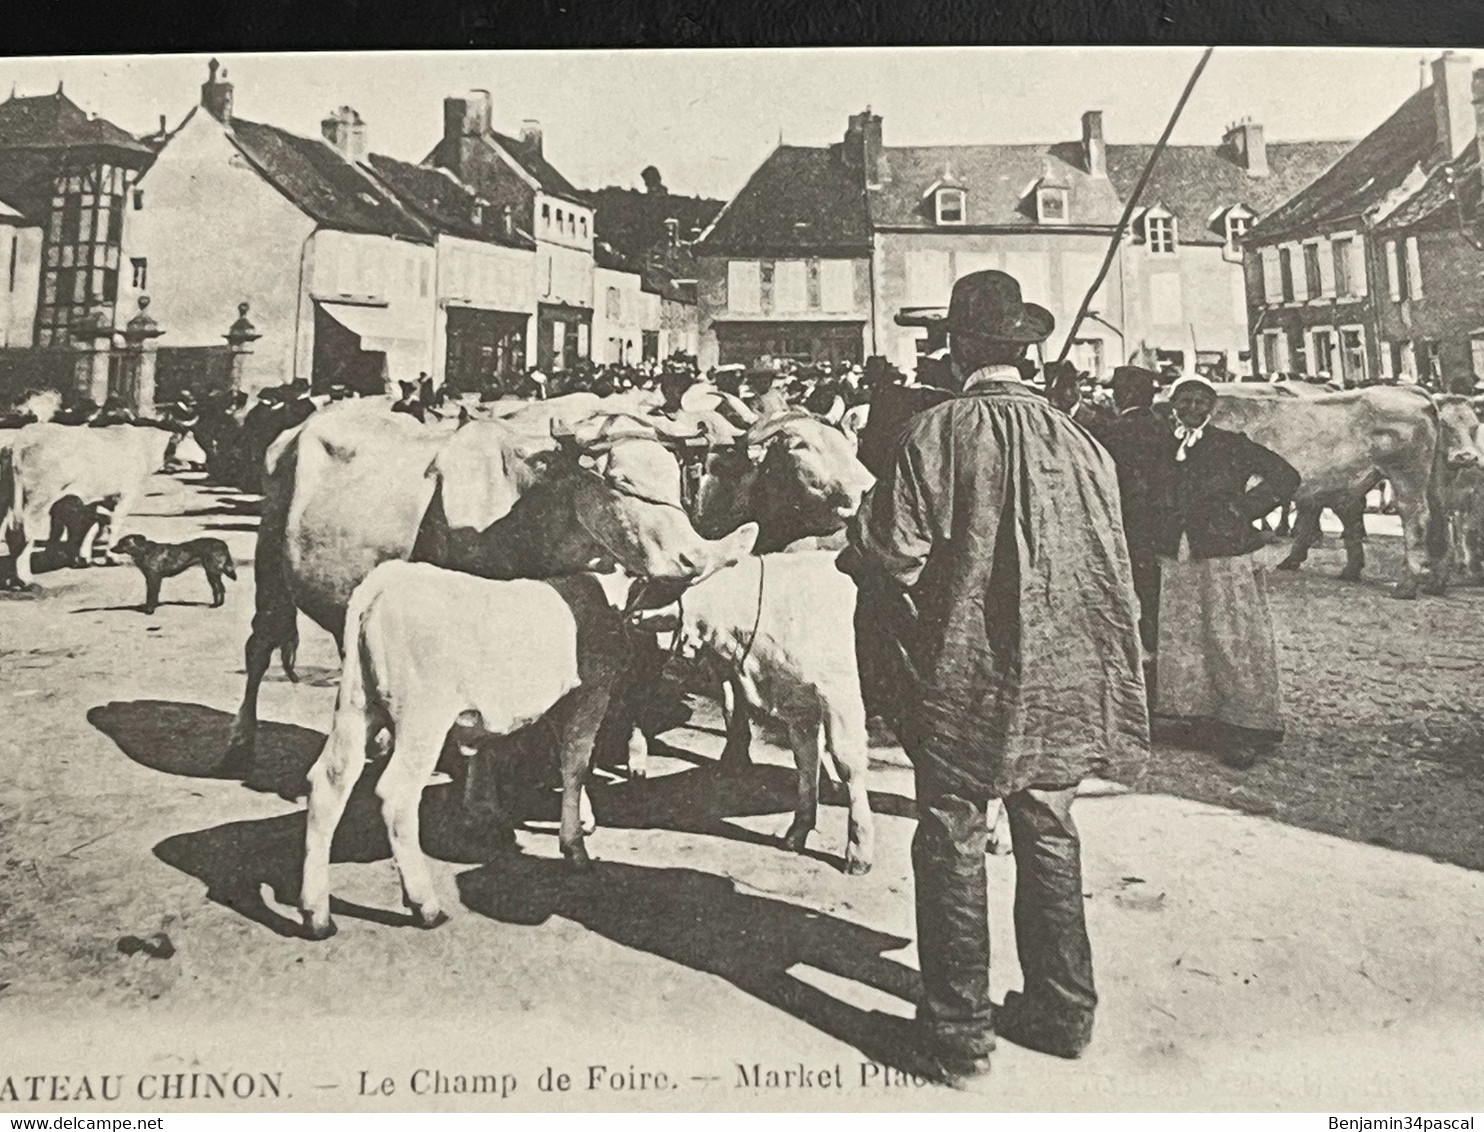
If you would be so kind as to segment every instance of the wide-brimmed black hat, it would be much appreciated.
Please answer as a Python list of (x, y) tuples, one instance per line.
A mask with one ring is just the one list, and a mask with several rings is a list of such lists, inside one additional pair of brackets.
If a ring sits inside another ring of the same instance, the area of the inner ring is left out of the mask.
[(1013, 276), (1000, 271), (988, 270), (969, 274), (958, 279), (953, 288), (946, 323), (948, 332), (1001, 341), (1028, 344), (1043, 341), (1051, 335), (1055, 325), (1054, 315), (1043, 307), (1023, 300), (1019, 283)]

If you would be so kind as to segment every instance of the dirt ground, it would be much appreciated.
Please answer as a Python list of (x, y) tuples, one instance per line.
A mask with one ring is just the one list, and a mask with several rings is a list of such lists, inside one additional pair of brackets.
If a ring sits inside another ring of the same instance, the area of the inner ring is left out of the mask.
[[(859, 1108), (1433, 1110), (1484, 1108), (1476, 1060), (1484, 1030), (1484, 588), (1399, 603), (1385, 593), (1399, 558), (1394, 540), (1372, 539), (1368, 581), (1340, 583), (1338, 540), (1320, 548), (1302, 573), (1269, 575), (1292, 727), (1281, 752), (1247, 773), (1162, 741), (1139, 792), (1080, 799), (1088, 908), (1103, 1002), (1093, 1049), (1073, 1064), (1002, 1045), (983, 1091), (960, 1095), (890, 1075), (915, 996), (910, 874), (911, 782), (896, 750), (877, 748), (872, 797), (879, 821), (877, 868), (863, 879), (841, 874), (844, 811), (834, 798), (806, 855), (781, 850), (791, 791), (788, 756), (759, 739), (752, 773), (734, 781), (717, 776), (715, 713), (700, 709), (646, 782), (611, 781), (595, 790), (594, 873), (574, 878), (561, 866), (551, 820), (536, 820), (503, 852), (468, 837), (450, 785), (426, 791), (423, 837), (455, 919), (432, 933), (407, 927), (369, 780), (359, 789), (334, 845), (337, 937), (319, 945), (295, 937), (304, 773), (324, 738), (337, 664), (332, 641), (305, 622), (298, 685), (273, 672), (263, 691), (259, 763), (242, 779), (219, 770), (252, 610), (252, 500), (160, 476), (138, 528), (169, 541), (210, 532), (228, 540), (240, 565), (225, 608), (212, 611), (198, 573), (167, 581), (158, 613), (142, 615), (143, 579), (127, 568), (43, 574), (43, 595), (0, 600), (0, 1108), (6, 1074), (256, 1073), (246, 1108)], [(995, 996), (1020, 985), (1009, 927), (1010, 862), (992, 859)], [(509, 1097), (429, 1093), (415, 1070), (508, 1076), (519, 1084)], [(751, 1067), (833, 1069), (806, 1087), (754, 1088)], [(570, 1074), (571, 1091), (541, 1089), (544, 1069)], [(130, 941), (167, 936), (169, 955), (151, 955)], [(386, 1078), (391, 1094), (363, 1095)]]

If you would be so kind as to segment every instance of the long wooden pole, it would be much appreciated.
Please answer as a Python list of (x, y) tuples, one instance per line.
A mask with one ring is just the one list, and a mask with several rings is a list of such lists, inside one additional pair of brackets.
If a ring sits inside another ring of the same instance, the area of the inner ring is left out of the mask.
[(1171, 136), (1198, 80), (1214, 52), (1214, 48), (1206, 48), (1197, 63), (1127, 202), (1098, 274), (1086, 295), (1068, 331), (1057, 361), (1065, 361), (1081, 323), (1086, 317), (1095, 295), (1105, 280), (1131, 218), (1156, 164)]

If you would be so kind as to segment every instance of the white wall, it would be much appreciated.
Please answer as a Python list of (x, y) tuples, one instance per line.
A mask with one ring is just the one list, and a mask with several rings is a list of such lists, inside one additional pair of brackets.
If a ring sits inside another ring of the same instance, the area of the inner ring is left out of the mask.
[(336, 231), (322, 231), (315, 233), (306, 263), (304, 320), (309, 332), (300, 335), (299, 362), (301, 376), (307, 376), (312, 366), (312, 300), (382, 305), (386, 314), (378, 317), (393, 333), (389, 340), (365, 343), (368, 349), (385, 349), (391, 380), (415, 380), (420, 372), (433, 373), (436, 309), (434, 247), (380, 236)]
[[(634, 364), (642, 360), (643, 332), (662, 330), (660, 295), (643, 291), (641, 278), (638, 274), (602, 268), (594, 268), (594, 308), (592, 336), (592, 355), (595, 362), (602, 364), (624, 361)], [(618, 300), (616, 310), (609, 308), (614, 297)]]
[(19, 348), (32, 346), (40, 279), (42, 236), (42, 227), (26, 224), (21, 218), (0, 215), (0, 348)]
[[(243, 300), (251, 304), (249, 317), (261, 335), (248, 371), (254, 386), (275, 384), (294, 376), (295, 330), (312, 339), (312, 324), (301, 329), (298, 304), (300, 263), (315, 224), (252, 169), (224, 133), (222, 125), (198, 108), (170, 141), (135, 188), (142, 196), (142, 208), (135, 210), (132, 192), (125, 207), (116, 320), (120, 328), (134, 315), (141, 292), (151, 296), (150, 312), (164, 332), (160, 346), (221, 346)], [(135, 288), (131, 260), (143, 258), (147, 265), (146, 288)]]

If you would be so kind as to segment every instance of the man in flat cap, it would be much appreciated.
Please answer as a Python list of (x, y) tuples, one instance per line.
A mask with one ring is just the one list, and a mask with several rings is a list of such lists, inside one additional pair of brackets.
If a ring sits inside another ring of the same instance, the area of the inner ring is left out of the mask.
[[(1021, 380), (1026, 350), (1052, 333), (1051, 313), (1023, 300), (1017, 280), (997, 271), (967, 275), (954, 286), (946, 325), (961, 393), (915, 417), (853, 524), (841, 567), (859, 578), (886, 578), (898, 601), (879, 615), (892, 621), (910, 689), (898, 732), (915, 771), (918, 824), (913, 844), (918, 948), (924, 994), (918, 1008), (923, 1071), (960, 1088), (987, 1072), (996, 1032), (1017, 1044), (1062, 1057), (1078, 1057), (1091, 1039), (1096, 996), (1084, 913), (1079, 838), (1070, 813), (1078, 782), (1087, 774), (1132, 770), (1148, 752), (1148, 725), (1133, 586), (1112, 461), (1095, 440)], [(1002, 799), (1010, 823), (1016, 861), (1015, 929), (1025, 988), (996, 1009), (990, 999), (986, 850), (989, 805)]]

